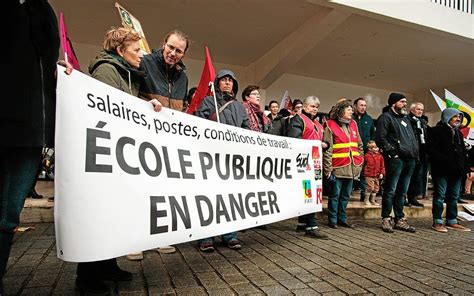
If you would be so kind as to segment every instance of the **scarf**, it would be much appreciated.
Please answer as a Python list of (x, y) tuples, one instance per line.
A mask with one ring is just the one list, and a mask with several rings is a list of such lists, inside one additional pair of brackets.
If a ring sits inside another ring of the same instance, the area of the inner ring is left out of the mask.
[(245, 108), (247, 115), (249, 119), (250, 127), (250, 129), (254, 131), (263, 132), (263, 127), (271, 124), (270, 119), (266, 116), (264, 114), (262, 110), (261, 112), (260, 106), (259, 104), (255, 105), (249, 102), (250, 101), (244, 101), (243, 104)]

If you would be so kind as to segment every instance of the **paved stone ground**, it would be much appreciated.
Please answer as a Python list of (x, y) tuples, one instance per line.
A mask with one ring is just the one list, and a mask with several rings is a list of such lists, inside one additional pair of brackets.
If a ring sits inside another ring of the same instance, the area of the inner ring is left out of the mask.
[[(120, 257), (119, 263), (121, 267), (134, 273), (134, 280), (129, 283), (110, 284), (111, 292), (120, 295), (208, 295), (260, 294), (279, 295), (423, 295), (474, 295), (474, 232), (466, 233), (451, 231), (445, 235), (430, 230), (430, 219), (410, 220), (418, 230), (416, 234), (402, 233), (386, 234), (381, 231), (378, 219), (357, 221), (357, 229), (330, 229), (322, 224), (322, 229), (330, 236), (330, 240), (314, 240), (293, 231), (296, 220), (292, 219), (270, 225), (267, 230), (253, 229), (239, 234), (243, 244), (242, 250), (236, 252), (216, 243), (217, 251), (209, 254), (201, 254), (194, 243), (179, 244), (175, 254), (159, 254), (155, 251), (146, 251), (144, 261), (132, 262)], [(52, 223), (34, 224), (37, 229), (17, 234), (4, 283), (6, 287), (6, 295), (75, 295), (74, 286), (76, 264), (62, 261), (56, 258), (54, 227)]]

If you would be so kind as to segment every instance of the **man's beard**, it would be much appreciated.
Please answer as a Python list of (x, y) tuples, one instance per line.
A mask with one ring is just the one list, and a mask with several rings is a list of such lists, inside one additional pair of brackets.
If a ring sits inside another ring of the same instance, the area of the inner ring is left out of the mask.
[(406, 107), (400, 108), (395, 107), (396, 114), (397, 113), (403, 115), (407, 115), (408, 113)]

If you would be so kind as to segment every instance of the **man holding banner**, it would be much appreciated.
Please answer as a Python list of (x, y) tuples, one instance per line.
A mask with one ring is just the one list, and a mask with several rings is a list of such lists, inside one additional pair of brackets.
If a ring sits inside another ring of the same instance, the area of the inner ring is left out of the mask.
[(188, 78), (185, 70), (186, 68), (182, 60), (189, 47), (189, 37), (184, 33), (177, 30), (173, 30), (166, 35), (161, 49), (154, 49), (152, 53), (144, 56), (139, 69), (146, 71), (147, 74), (141, 87), (140, 92), (140, 96), (148, 100), (156, 99), (165, 107), (182, 112), (185, 98), (186, 98), (188, 85)]

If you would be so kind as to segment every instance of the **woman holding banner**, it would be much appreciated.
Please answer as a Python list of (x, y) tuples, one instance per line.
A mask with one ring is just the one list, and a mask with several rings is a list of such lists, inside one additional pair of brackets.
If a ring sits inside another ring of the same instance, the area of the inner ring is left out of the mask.
[[(92, 77), (118, 89), (138, 97), (140, 82), (145, 73), (138, 70), (143, 55), (141, 51), (139, 42), (141, 38), (136, 32), (131, 29), (119, 27), (120, 28), (112, 28), (106, 33), (103, 44), (103, 49), (96, 58), (91, 61), (89, 67), (89, 72)], [(91, 262), (84, 262), (78, 263), (77, 272), (76, 286), (81, 292), (100, 293), (105, 294), (109, 292), (109, 287), (103, 282), (104, 280), (121, 281), (132, 281), (132, 273), (120, 269), (115, 258), (106, 260)], [(161, 111), (161, 105), (156, 99), (151, 101), (154, 106), (155, 111)], [(142, 253), (137, 254), (143, 257)]]

